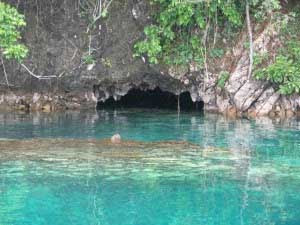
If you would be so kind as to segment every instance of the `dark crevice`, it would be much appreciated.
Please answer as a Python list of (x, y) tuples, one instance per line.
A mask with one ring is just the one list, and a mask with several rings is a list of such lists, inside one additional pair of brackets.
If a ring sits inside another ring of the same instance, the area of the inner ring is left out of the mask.
[[(115, 101), (113, 97), (108, 98), (105, 102), (98, 102), (97, 109), (112, 108), (112, 109), (121, 108), (139, 108), (162, 109), (167, 109), (178, 110), (178, 96), (172, 93), (156, 88), (153, 90), (148, 90), (144, 91), (136, 88), (130, 90), (127, 94), (121, 97), (120, 100)], [(197, 102), (193, 102), (189, 92), (185, 92), (180, 94), (180, 109), (184, 111), (202, 111), (204, 105), (202, 101)]]

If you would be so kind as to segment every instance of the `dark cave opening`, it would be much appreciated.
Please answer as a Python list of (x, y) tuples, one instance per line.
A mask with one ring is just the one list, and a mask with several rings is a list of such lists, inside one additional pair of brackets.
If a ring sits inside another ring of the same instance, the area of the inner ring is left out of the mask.
[[(178, 96), (170, 92), (164, 91), (156, 87), (154, 90), (148, 90), (144, 91), (136, 88), (130, 90), (127, 94), (123, 96), (117, 101), (112, 97), (108, 98), (105, 102), (97, 102), (97, 109), (104, 109), (111, 108), (109, 109), (131, 108), (136, 108), (159, 109), (163, 109), (178, 110)], [(204, 105), (203, 101), (193, 102), (189, 92), (182, 92), (179, 97), (180, 106), (180, 110), (185, 111), (202, 111)]]

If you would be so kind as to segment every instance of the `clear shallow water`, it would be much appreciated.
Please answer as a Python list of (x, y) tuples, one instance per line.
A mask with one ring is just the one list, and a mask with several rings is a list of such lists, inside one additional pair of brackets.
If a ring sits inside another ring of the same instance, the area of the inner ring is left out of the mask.
[[(110, 224), (114, 225), (129, 224), (133, 225), (150, 224), (285, 224), (300, 225), (300, 122), (295, 119), (284, 121), (274, 121), (267, 119), (251, 120), (232, 120), (216, 115), (183, 114), (179, 117), (173, 112), (162, 112), (121, 111), (117, 112), (91, 112), (29, 115), (15, 114), (0, 114), (0, 224)], [(119, 147), (100, 140), (118, 132), (125, 139), (141, 142), (126, 142)]]

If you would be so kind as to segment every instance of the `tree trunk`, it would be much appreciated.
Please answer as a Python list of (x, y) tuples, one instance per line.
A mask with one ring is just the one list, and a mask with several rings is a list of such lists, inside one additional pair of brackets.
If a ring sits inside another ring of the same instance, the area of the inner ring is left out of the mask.
[(251, 77), (253, 64), (253, 37), (251, 23), (249, 9), (249, 1), (247, 0), (246, 3), (246, 15), (247, 25), (249, 40), (249, 64), (248, 75), (248, 79), (252, 78)]

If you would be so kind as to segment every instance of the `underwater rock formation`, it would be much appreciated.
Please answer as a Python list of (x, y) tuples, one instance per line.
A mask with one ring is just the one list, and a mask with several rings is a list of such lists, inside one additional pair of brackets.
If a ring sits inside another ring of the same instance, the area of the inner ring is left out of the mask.
[(121, 142), (121, 138), (120, 134), (116, 134), (111, 137), (111, 142), (114, 144), (120, 144)]

